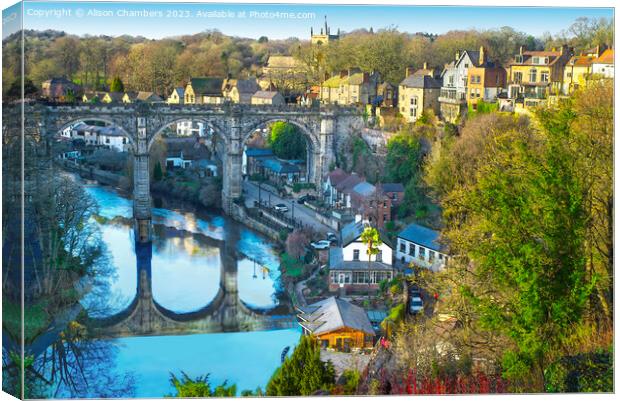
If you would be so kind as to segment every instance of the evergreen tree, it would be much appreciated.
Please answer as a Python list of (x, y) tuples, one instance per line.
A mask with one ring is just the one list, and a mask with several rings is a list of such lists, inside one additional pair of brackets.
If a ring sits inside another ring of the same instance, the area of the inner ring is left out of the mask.
[(171, 375), (170, 382), (176, 391), (176, 394), (171, 396), (179, 398), (202, 397), (232, 397), (236, 396), (236, 385), (227, 386), (227, 382), (226, 381), (212, 390), (209, 381), (209, 375), (200, 376), (195, 379), (191, 379), (185, 372), (181, 372), (181, 378), (177, 378), (172, 372)]
[(320, 349), (316, 340), (310, 336), (302, 336), (298, 345), (291, 356), (286, 358), (283, 364), (275, 371), (266, 387), (266, 396), (291, 396), (310, 395), (318, 390), (325, 389), (329, 389), (334, 383), (335, 370), (331, 362), (323, 362), (320, 358)]
[(162, 167), (160, 161), (157, 161), (154, 167), (153, 175), (153, 179), (156, 181), (161, 181), (163, 178), (163, 172)]
[(124, 90), (124, 85), (120, 77), (116, 76), (117, 77), (114, 77), (110, 85), (110, 92), (123, 92)]

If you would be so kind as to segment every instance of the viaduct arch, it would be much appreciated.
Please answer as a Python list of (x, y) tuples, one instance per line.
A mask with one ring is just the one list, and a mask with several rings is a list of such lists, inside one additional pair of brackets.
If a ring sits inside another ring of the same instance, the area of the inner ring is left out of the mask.
[(151, 205), (149, 171), (149, 151), (155, 140), (167, 126), (182, 120), (201, 121), (214, 130), (214, 134), (224, 142), (225, 153), (221, 155), (223, 171), (222, 205), (225, 213), (235, 216), (235, 201), (242, 195), (242, 155), (245, 141), (255, 130), (275, 121), (289, 122), (300, 128), (310, 144), (308, 159), (310, 166), (309, 181), (319, 186), (335, 158), (335, 143), (338, 137), (345, 137), (363, 126), (362, 112), (357, 108), (333, 106), (325, 107), (307, 107), (295, 105), (275, 106), (226, 104), (222, 105), (177, 105), (138, 103), (134, 104), (81, 104), (73, 105), (34, 102), (24, 104), (25, 125), (38, 127), (39, 135), (51, 138), (72, 123), (85, 120), (98, 120), (117, 126), (127, 135), (134, 161), (133, 193), (136, 242), (149, 242), (151, 238)]

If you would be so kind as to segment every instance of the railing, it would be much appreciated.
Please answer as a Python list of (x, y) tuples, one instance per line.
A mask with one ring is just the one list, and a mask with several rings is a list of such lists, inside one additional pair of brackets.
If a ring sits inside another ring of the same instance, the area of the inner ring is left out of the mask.
[(448, 89), (442, 88), (440, 92), (439, 101), (449, 101), (462, 102), (466, 100), (466, 94), (463, 92), (459, 92), (458, 93), (456, 89)]
[(299, 221), (286, 215), (285, 212), (280, 212), (267, 205), (266, 203), (258, 203), (256, 200), (255, 204), (256, 208), (262, 212), (278, 220), (283, 223), (290, 228), (303, 228), (303, 224)]

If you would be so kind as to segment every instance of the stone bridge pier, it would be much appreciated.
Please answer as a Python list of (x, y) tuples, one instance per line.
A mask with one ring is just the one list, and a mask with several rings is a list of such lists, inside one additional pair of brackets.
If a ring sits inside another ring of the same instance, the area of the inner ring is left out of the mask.
[(135, 139), (134, 148), (133, 164), (134, 206), (135, 234), (135, 240), (139, 243), (151, 242), (152, 227), (151, 226), (151, 203), (150, 186), (149, 151), (147, 130), (145, 117), (136, 117), (136, 130), (137, 134)]

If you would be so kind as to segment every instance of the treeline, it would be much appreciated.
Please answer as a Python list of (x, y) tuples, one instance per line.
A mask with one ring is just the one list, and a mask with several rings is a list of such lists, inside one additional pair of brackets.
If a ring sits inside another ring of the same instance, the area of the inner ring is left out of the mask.
[[(500, 113), (481, 115), (468, 119), (459, 135), (445, 137), (425, 164), (424, 179), (442, 209), (444, 228), (442, 238), (449, 246), (452, 261), (443, 272), (423, 274), (418, 283), (431, 292), (441, 294), (433, 318), (421, 327), (410, 325), (402, 329), (395, 342), (402, 363), (423, 378), (434, 378), (438, 371), (426, 362), (444, 366), (448, 375), (467, 375), (476, 368), (482, 368), (509, 381), (510, 391), (527, 392), (564, 391), (612, 391), (613, 371), (609, 358), (613, 341), (613, 84), (610, 79), (591, 82), (563, 103), (537, 111), (532, 118)], [(443, 333), (439, 336), (412, 335), (412, 330)], [(599, 372), (591, 376), (588, 366)], [(449, 351), (437, 354), (437, 347)], [(448, 360), (456, 355), (459, 363)]]
[[(388, 82), (397, 83), (403, 79), (405, 66), (420, 68), (427, 61), (429, 65), (440, 67), (454, 58), (457, 51), (485, 46), (491, 58), (504, 63), (509, 61), (521, 45), (531, 50), (547, 48), (567, 43), (578, 51), (601, 44), (611, 45), (613, 41), (613, 21), (605, 19), (578, 18), (568, 29), (555, 36), (547, 34), (537, 38), (509, 27), (484, 31), (473, 30), (448, 32), (440, 35), (431, 35), (403, 33), (392, 27), (376, 31), (363, 29), (343, 34), (341, 39), (322, 46), (312, 46), (307, 38), (279, 40), (270, 40), (264, 36), (257, 40), (228, 36), (214, 30), (191, 35), (155, 40), (149, 40), (142, 37), (76, 36), (54, 31), (25, 31), (25, 61), (26, 75), (38, 88), (43, 81), (52, 77), (65, 76), (89, 89), (103, 89), (117, 76), (123, 81), (126, 90), (154, 91), (160, 95), (168, 95), (173, 87), (185, 81), (191, 76), (238, 76), (256, 75), (272, 54), (294, 55), (305, 67), (309, 84), (318, 84), (328, 74), (357, 66), (366, 71), (378, 71)], [(3, 79), (5, 89), (20, 75), (20, 36), (16, 34), (3, 41)]]

